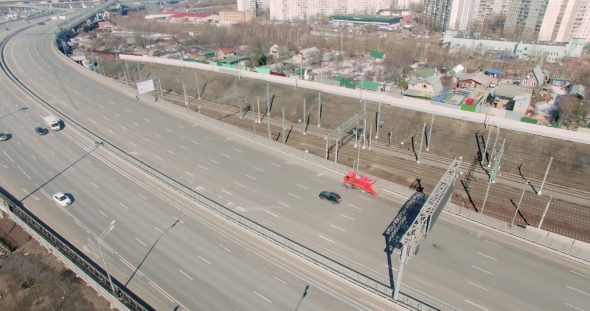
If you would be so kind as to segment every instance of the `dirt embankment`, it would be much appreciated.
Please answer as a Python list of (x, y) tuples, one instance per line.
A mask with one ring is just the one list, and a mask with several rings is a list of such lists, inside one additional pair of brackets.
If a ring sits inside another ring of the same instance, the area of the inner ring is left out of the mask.
[[(590, 156), (590, 145), (575, 143), (513, 131), (500, 129), (498, 144), (505, 138), (506, 143), (500, 171), (521, 175), (533, 179), (542, 179), (550, 157), (554, 157), (547, 182), (581, 190), (587, 189), (590, 185)], [(266, 83), (258, 80), (237, 77), (213, 72), (144, 63), (141, 67), (142, 76), (160, 77), (163, 91), (182, 94), (182, 85), (177, 80), (186, 82), (189, 98), (193, 101), (197, 94), (195, 76), (198, 71), (200, 87), (203, 89), (202, 98), (210, 101), (238, 91), (250, 105), (255, 105), (259, 96), (263, 112), (266, 108)], [(464, 161), (471, 162), (479, 153), (483, 146), (482, 141), (487, 139), (488, 134), (483, 125), (471, 122), (437, 116), (434, 120), (429, 154), (450, 158), (463, 156)], [(383, 121), (378, 141), (388, 143), (388, 132), (392, 130), (392, 145), (400, 145), (404, 141), (404, 148), (410, 148), (412, 136), (416, 142), (420, 140), (420, 131), (424, 122), (430, 124), (432, 115), (409, 110), (382, 105), (380, 121)], [(286, 118), (292, 122), (302, 119), (303, 99), (307, 101), (307, 112), (310, 116), (310, 124), (315, 124), (317, 119), (318, 92), (271, 83), (269, 86), (273, 115), (285, 108)], [(362, 105), (355, 99), (325, 93), (321, 95), (322, 103), (322, 128), (334, 128), (362, 110)], [(124, 75), (125, 67), (124, 62), (111, 59), (104, 62), (107, 74), (115, 77)], [(374, 124), (379, 103), (367, 102), (367, 124)], [(495, 131), (490, 137), (490, 150), (495, 138)], [(237, 106), (237, 100), (232, 100), (224, 104)], [(136, 63), (129, 63), (130, 71), (136, 68)]]
[(18, 242), (18, 248), (13, 252), (3, 252), (0, 256), (0, 310), (7, 311), (45, 311), (49, 310), (62, 311), (87, 311), (110, 310), (109, 303), (100, 296), (84, 282), (76, 277), (75, 273), (67, 269), (52, 255), (43, 247), (25, 233), (8, 218), (2, 218), (0, 222), (0, 227), (4, 236), (9, 236), (9, 243)]

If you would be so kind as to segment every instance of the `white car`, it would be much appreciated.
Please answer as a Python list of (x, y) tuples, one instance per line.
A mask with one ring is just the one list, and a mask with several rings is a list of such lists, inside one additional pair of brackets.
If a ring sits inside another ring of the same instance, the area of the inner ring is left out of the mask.
[(0, 131), (0, 141), (6, 141), (8, 139), (8, 135), (5, 133)]
[(52, 197), (55, 202), (63, 207), (65, 207), (71, 204), (72, 203), (70, 198), (63, 193), (59, 192), (57, 193), (55, 193)]

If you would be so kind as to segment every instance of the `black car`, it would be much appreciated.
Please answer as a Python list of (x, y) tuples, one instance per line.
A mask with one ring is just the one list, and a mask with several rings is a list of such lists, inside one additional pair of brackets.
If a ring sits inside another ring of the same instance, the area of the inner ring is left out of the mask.
[(332, 202), (333, 204), (337, 204), (341, 202), (341, 196), (338, 194), (334, 192), (323, 191), (319, 194), (319, 198), (321, 199), (325, 199)]
[(39, 135), (43, 135), (47, 134), (47, 130), (41, 127), (37, 126), (36, 128), (35, 126), (35, 132)]

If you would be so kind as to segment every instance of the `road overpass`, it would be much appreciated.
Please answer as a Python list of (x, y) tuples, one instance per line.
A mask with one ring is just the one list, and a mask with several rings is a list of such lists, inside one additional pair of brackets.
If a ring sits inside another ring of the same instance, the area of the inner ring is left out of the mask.
[[(186, 185), (216, 200), (231, 209), (345, 264), (384, 282), (389, 282), (382, 233), (404, 202), (394, 198), (364, 197), (355, 192), (341, 191), (341, 178), (321, 169), (300, 163), (284, 155), (253, 145), (236, 137), (154, 104), (136, 100), (127, 93), (112, 89), (98, 80), (94, 74), (64, 59), (53, 48), (52, 36), (39, 25), (9, 41), (4, 53), (8, 66), (19, 79), (41, 98), (106, 140)], [(438, 225), (408, 269), (402, 291), (446, 310), (502, 309), (559, 310), (569, 305), (583, 306), (588, 304), (588, 297), (571, 289), (583, 290), (588, 273), (585, 267), (566, 262), (521, 245), (502, 240), (487, 231), (446, 220)], [(148, 204), (135, 214), (132, 223), (152, 223), (149, 215), (167, 211), (165, 204)], [(344, 203), (337, 206), (325, 205), (316, 198), (319, 190), (336, 190), (343, 194)], [(165, 284), (164, 291), (183, 292), (183, 284)], [(185, 252), (186, 244), (179, 242), (171, 246), (170, 252)], [(113, 248), (121, 248), (135, 240), (106, 243)], [(90, 179), (93, 174), (87, 174), (73, 181)], [(118, 191), (110, 188), (103, 193), (111, 195)], [(90, 223), (101, 218), (94, 212), (97, 218), (86, 219)], [(116, 215), (118, 210), (109, 210), (104, 213)], [(68, 226), (56, 220), (56, 226)], [(214, 258), (222, 255), (212, 252)], [(186, 253), (199, 253), (193, 249)], [(13, 173), (19, 175), (18, 167)]]

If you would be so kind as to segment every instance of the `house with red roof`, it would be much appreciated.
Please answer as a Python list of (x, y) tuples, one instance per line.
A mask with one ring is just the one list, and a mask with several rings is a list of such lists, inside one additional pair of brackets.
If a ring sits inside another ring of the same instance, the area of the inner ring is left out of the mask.
[(168, 17), (169, 20), (173, 22), (196, 22), (206, 20), (211, 14), (194, 13), (182, 12), (178, 12), (180, 13), (175, 13), (169, 16)]
[(220, 49), (217, 53), (217, 57), (220, 59), (221, 59), (228, 56), (233, 56), (235, 55), (235, 51), (233, 48), (229, 47), (230, 48), (224, 48)]

